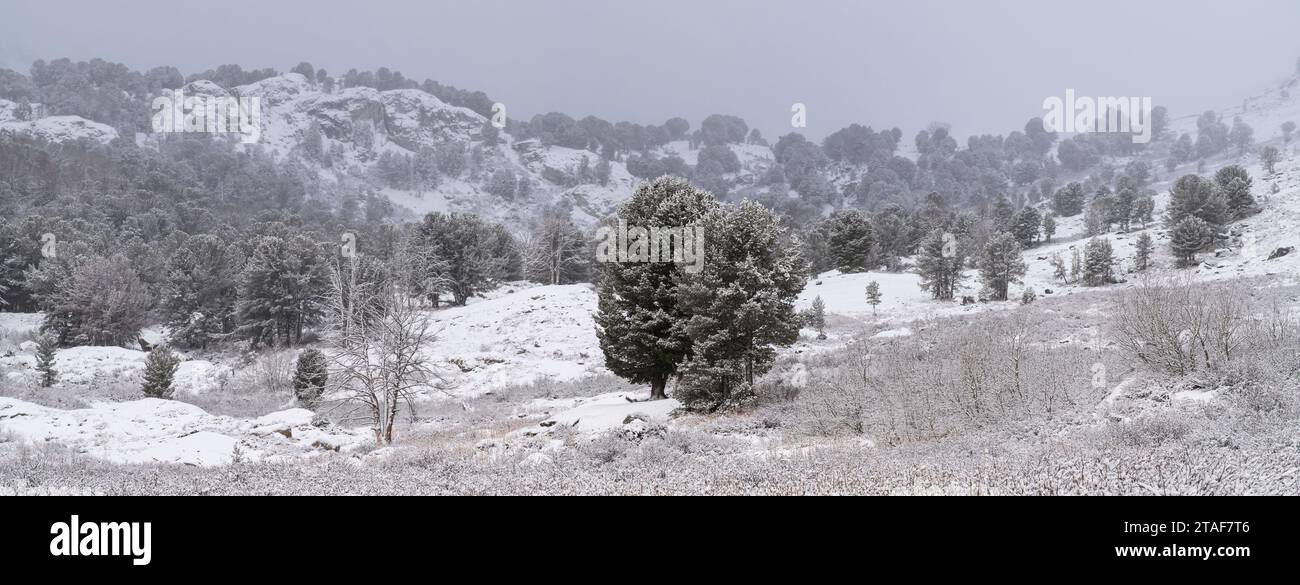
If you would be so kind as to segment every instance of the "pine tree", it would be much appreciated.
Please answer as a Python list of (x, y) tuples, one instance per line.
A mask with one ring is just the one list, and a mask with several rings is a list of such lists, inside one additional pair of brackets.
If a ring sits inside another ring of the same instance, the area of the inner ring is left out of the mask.
[[(665, 399), (667, 380), (675, 374), (692, 346), (685, 328), (690, 315), (680, 303), (676, 287), (685, 277), (684, 266), (663, 262), (602, 262), (598, 292), (597, 333), (607, 369), (634, 383), (650, 383), (651, 399)], [(661, 177), (638, 186), (630, 198), (620, 206), (617, 216), (629, 226), (651, 226), (670, 227), (694, 225), (718, 205), (712, 195), (674, 177)]]
[(1145, 271), (1151, 266), (1151, 258), (1154, 248), (1153, 240), (1148, 233), (1144, 232), (1136, 239), (1136, 248), (1134, 262), (1135, 269), (1140, 272)]
[[(1251, 192), (1253, 181), (1248, 172), (1239, 165), (1231, 165), (1218, 170), (1214, 177), (1214, 183), (1218, 191), (1226, 202), (1228, 219), (1235, 220), (1243, 218), (1256, 212), (1256, 202)], [(1213, 224), (1210, 218), (1198, 216)], [(1214, 225), (1222, 226), (1222, 222)]]
[(26, 271), (24, 281), (29, 290), (40, 291), (37, 296), (46, 314), (41, 329), (55, 335), (61, 345), (126, 345), (135, 341), (141, 329), (149, 322), (153, 299), (147, 287), (124, 254), (116, 254), (107, 258), (88, 253), (64, 255), (61, 249), (59, 257)]
[(793, 307), (794, 299), (803, 289), (805, 268), (797, 245), (786, 245), (776, 216), (760, 204), (747, 201), (715, 209), (702, 219), (703, 229), (711, 236), (703, 271), (689, 276), (679, 288), (682, 305), (691, 315), (686, 327), (692, 343), (691, 352), (682, 367), (682, 399), (689, 404), (703, 389), (711, 401), (729, 400), (735, 390), (752, 387), (756, 376), (766, 371), (775, 356), (775, 346), (790, 344), (797, 339), (799, 322)]
[(1021, 246), (1026, 248), (1032, 246), (1038, 239), (1040, 228), (1044, 223), (1041, 213), (1034, 207), (1024, 207), (1016, 216), (1013, 224), (1012, 231)]
[(324, 392), (328, 379), (328, 371), (326, 359), (323, 353), (315, 349), (306, 349), (298, 357), (293, 382), (293, 386), (296, 398), (300, 403), (309, 408), (315, 408)]
[(1108, 222), (1118, 225), (1121, 230), (1127, 232), (1130, 228), (1134, 208), (1138, 199), (1136, 189), (1127, 186), (1117, 191), (1114, 203), (1107, 218)]
[(225, 245), (220, 239), (212, 235), (205, 234), (190, 237), (168, 259), (161, 303), (161, 310), (172, 341), (184, 347), (204, 347), (213, 340), (233, 331), (237, 323), (238, 277), (242, 268), (237, 247)]
[(142, 391), (146, 397), (171, 399), (174, 392), (172, 385), (175, 373), (180, 363), (181, 359), (164, 344), (153, 348), (146, 360)]
[(873, 245), (873, 229), (865, 214), (857, 210), (850, 209), (836, 212), (826, 220), (829, 250), (834, 267), (845, 273), (859, 272), (865, 270)]
[(1072, 284), (1080, 282), (1083, 276), (1083, 265), (1082, 256), (1078, 248), (1074, 246), (1071, 251), (1070, 277), (1068, 282)]
[(36, 362), (36, 370), (41, 374), (39, 382), (41, 387), (50, 387), (56, 382), (58, 374), (55, 368), (55, 362), (58, 345), (57, 338), (53, 335), (47, 333), (42, 335), (37, 339)]
[(954, 235), (941, 229), (935, 229), (921, 242), (917, 260), (917, 268), (921, 278), (921, 290), (930, 292), (935, 300), (953, 300), (964, 276), (962, 270), (964, 263), (963, 252)]
[(1008, 291), (1010, 283), (1019, 281), (1026, 271), (1026, 267), (1021, 255), (1022, 250), (1018, 241), (1012, 234), (1003, 233), (994, 236), (987, 241), (979, 260), (979, 270), (984, 287), (989, 291), (989, 299), (996, 301), (1004, 301), (1008, 299)]
[(1171, 233), (1170, 246), (1179, 267), (1187, 267), (1197, 264), (1196, 255), (1204, 246), (1211, 236), (1211, 230), (1205, 221), (1195, 217), (1186, 217), (1173, 228)]
[(776, 356), (776, 347), (789, 345), (798, 339), (800, 321), (793, 304), (805, 283), (805, 268), (797, 245), (787, 245), (776, 215), (758, 203), (746, 200), (738, 204), (715, 208), (702, 219), (702, 228), (710, 237), (702, 272), (687, 275), (677, 287), (682, 307), (690, 316), (685, 326), (692, 347), (681, 367), (681, 377), (674, 396), (689, 408), (714, 410), (724, 405), (736, 405), (753, 396), (755, 380), (769, 369)]
[(508, 258), (502, 255), (504, 250), (501, 245), (505, 236), (476, 215), (468, 214), (434, 212), (426, 215), (416, 229), (411, 241), (412, 252), (420, 261), (417, 293), (428, 298), (436, 307), (443, 293), (450, 293), (454, 305), (463, 306), (470, 298), (499, 281)]
[(1044, 241), (1050, 243), (1056, 231), (1056, 224), (1055, 215), (1049, 214), (1042, 219), (1042, 230), (1044, 238)]
[(1058, 190), (1053, 194), (1052, 201), (1052, 209), (1055, 214), (1062, 217), (1069, 217), (1080, 214), (1084, 209), (1086, 201), (1086, 196), (1082, 185), (1076, 182), (1072, 182)]
[(1013, 226), (1015, 211), (1010, 201), (1003, 195), (999, 195), (995, 203), (992, 216), (993, 226), (994, 230), (999, 231), (1011, 231)]
[(819, 295), (814, 299), (806, 316), (807, 323), (810, 327), (818, 332), (817, 339), (822, 340), (827, 338), (824, 332), (825, 326), (825, 307), (823, 299)]
[(1177, 180), (1171, 190), (1164, 221), (1167, 227), (1172, 228), (1188, 217), (1195, 217), (1201, 219), (1212, 228), (1216, 229), (1227, 223), (1229, 211), (1224, 191), (1216, 187), (1215, 183), (1204, 179), (1196, 175), (1186, 175)]
[(1144, 230), (1147, 225), (1153, 222), (1153, 218), (1155, 203), (1153, 197), (1143, 196), (1135, 200), (1131, 212), (1130, 223), (1139, 223)]
[(327, 263), (318, 244), (301, 233), (286, 239), (272, 236), (262, 237), (240, 278), (238, 311), (241, 322), (240, 332), (252, 340), (254, 347), (263, 342), (273, 343), (278, 340), (287, 344), (300, 342), (305, 328), (318, 322), (321, 315), (321, 309), (317, 301), (328, 288)]
[(869, 282), (866, 288), (866, 296), (867, 302), (872, 308), (873, 312), (873, 316), (877, 314), (877, 307), (882, 303), (882, 295), (878, 281), (874, 281)]
[(1083, 281), (1085, 285), (1091, 287), (1101, 286), (1115, 282), (1113, 249), (1108, 239), (1104, 238), (1093, 238), (1085, 245)]

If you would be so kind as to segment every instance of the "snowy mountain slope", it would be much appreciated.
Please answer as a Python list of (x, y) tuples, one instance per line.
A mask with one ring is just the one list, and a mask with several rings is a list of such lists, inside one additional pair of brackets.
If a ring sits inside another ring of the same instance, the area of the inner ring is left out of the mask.
[(11, 133), (54, 143), (61, 143), (82, 140), (89, 140), (103, 144), (107, 144), (118, 137), (118, 132), (110, 126), (77, 116), (48, 116), (29, 121), (19, 120), (16, 113), (18, 104), (0, 98), (0, 133)]
[[(259, 142), (246, 147), (264, 149), (280, 159), (296, 159), (328, 180), (340, 181), (372, 172), (385, 152), (412, 157), (422, 150), (453, 144), (472, 149), (482, 147), (479, 161), (480, 169), (471, 175), (441, 176), (434, 188), (415, 190), (381, 189), (395, 204), (417, 215), (433, 211), (475, 213), (498, 221), (519, 222), (534, 215), (535, 208), (564, 200), (571, 202), (576, 211), (575, 220), (588, 225), (612, 212), (615, 205), (630, 195), (637, 181), (620, 161), (612, 161), (609, 184), (560, 185), (549, 179), (574, 173), (583, 163), (593, 167), (601, 158), (593, 152), (539, 144), (536, 140), (518, 141), (502, 129), (499, 144), (489, 146), (482, 140), (488, 120), (472, 110), (448, 104), (419, 89), (377, 90), (366, 86), (327, 89), (297, 73), (288, 73), (226, 90), (209, 81), (193, 81), (180, 90), (186, 97), (201, 95), (259, 97), (262, 121)], [(529, 196), (507, 199), (485, 192), (486, 181), (496, 170), (506, 170), (530, 184)], [(322, 137), (320, 149), (329, 162), (309, 155), (303, 148), (313, 126), (319, 129)], [(159, 139), (145, 136), (144, 145)]]

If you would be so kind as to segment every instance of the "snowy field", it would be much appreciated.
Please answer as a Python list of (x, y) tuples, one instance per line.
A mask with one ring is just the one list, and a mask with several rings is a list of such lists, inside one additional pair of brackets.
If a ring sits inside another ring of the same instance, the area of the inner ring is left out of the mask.
[[(448, 385), (403, 408), (396, 445), (376, 449), (371, 429), (332, 419), (328, 405), (312, 411), (295, 404), (285, 373), (299, 350), (184, 352), (175, 380), (175, 401), (140, 397), (146, 353), (138, 348), (77, 346), (58, 351), (59, 382), (47, 389), (37, 386), (35, 336), (43, 315), (0, 312), (0, 486), (89, 489), (105, 493), (590, 493), (639, 494), (684, 493), (1207, 494), (1300, 493), (1300, 391), (1293, 372), (1268, 372), (1265, 385), (1230, 376), (1169, 378), (1140, 373), (1123, 360), (1114, 333), (1116, 304), (1142, 280), (1130, 271), (1138, 229), (1109, 235), (1123, 282), (1095, 289), (1055, 280), (1048, 259), (1086, 244), (1081, 216), (1061, 220), (1054, 240), (1023, 251), (1028, 272), (1005, 302), (939, 302), (928, 297), (916, 273), (824, 273), (811, 278), (795, 304), (803, 312), (820, 296), (828, 314), (825, 340), (807, 328), (760, 382), (755, 403), (742, 412), (715, 416), (684, 414), (675, 400), (646, 401), (648, 388), (619, 381), (605, 369), (593, 319), (598, 297), (593, 286), (510, 283), (459, 306), (427, 312), (437, 339), (425, 351)], [(1230, 226), (1230, 245), (1201, 254), (1197, 267), (1175, 270), (1163, 225), (1146, 226), (1157, 246), (1151, 278), (1174, 277), (1248, 298), (1300, 319), (1300, 253), (1274, 254), (1300, 245), (1300, 159), (1292, 146), (1272, 176), (1253, 158), (1217, 158), (1205, 173), (1239, 162), (1252, 174), (1262, 213)], [(416, 96), (361, 88), (328, 96), (307, 93), (303, 80), (290, 73), (245, 89), (284, 113), (267, 133), (272, 148), (288, 149), (310, 114), (331, 115), (368, 102), (438, 113), (454, 131), (469, 134), (484, 122), (476, 113)], [(1011, 337), (1041, 378), (1020, 396), (998, 396), (995, 405), (964, 402), (961, 395), (932, 389), (950, 368), (998, 376), (1008, 367), (987, 362), (987, 350)], [(476, 187), (465, 182), (428, 194), (388, 191), (393, 202), (413, 212), (475, 210)], [(594, 217), (611, 207), (634, 180), (619, 165), (610, 186), (550, 194), (568, 198)], [(1251, 102), (1241, 113), (1266, 132), (1300, 113), (1296, 100), (1273, 92)], [(518, 152), (510, 143), (497, 155), (530, 174), (573, 166), (584, 151)], [(95, 138), (106, 131), (72, 120), (45, 118), (36, 126), (3, 117), (13, 104), (0, 103), (0, 127), (32, 133), (79, 132)], [(896, 368), (894, 394), (876, 380), (852, 379), (864, 360)], [(1157, 181), (1156, 216), (1164, 210), (1173, 178), (1195, 170), (1181, 168)], [(770, 151), (748, 145), (737, 149), (745, 169), (763, 163)], [(916, 400), (942, 401), (941, 415), (924, 421)], [(874, 309), (865, 302), (867, 283), (878, 282), (884, 301)], [(662, 149), (693, 163), (697, 153), (674, 141)], [(979, 278), (970, 270), (959, 296), (975, 296)], [(1281, 361), (1279, 352), (1249, 363), (1259, 369)], [(156, 326), (143, 335), (152, 344), (167, 338)], [(1036, 303), (1019, 303), (1024, 288), (1036, 291)], [(387, 138), (396, 149), (404, 137), (400, 126)]]

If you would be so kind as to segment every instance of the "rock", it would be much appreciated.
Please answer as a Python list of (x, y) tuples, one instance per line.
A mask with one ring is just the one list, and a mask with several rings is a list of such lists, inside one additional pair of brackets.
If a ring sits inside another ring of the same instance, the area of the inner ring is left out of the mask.
[(339, 446), (327, 442), (322, 440), (317, 440), (312, 443), (311, 447), (315, 448), (332, 451), (339, 452)]
[(1053, 294), (1054, 291), (1051, 289), (1049, 288), (1044, 290), (1044, 294), (1051, 295), (1049, 294)]
[(553, 420), (548, 420), (546, 421), (542, 421), (542, 422), (538, 424), (542, 427), (547, 428), (551, 427), (555, 425), (557, 421)]
[(19, 349), (24, 352), (35, 353), (38, 347), (37, 343), (33, 341), (25, 341), (19, 344)]
[(1268, 260), (1273, 260), (1287, 255), (1295, 251), (1295, 247), (1279, 247), (1269, 255)]

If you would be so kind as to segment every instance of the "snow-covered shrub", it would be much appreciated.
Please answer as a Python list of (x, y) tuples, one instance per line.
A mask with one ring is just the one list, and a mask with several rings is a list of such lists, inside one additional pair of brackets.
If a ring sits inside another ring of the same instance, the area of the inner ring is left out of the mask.
[(1182, 439), (1189, 432), (1189, 424), (1182, 414), (1175, 413), (1159, 413), (1129, 420), (1107, 423), (1101, 436), (1105, 444), (1114, 447), (1156, 447)]
[(248, 370), (251, 376), (250, 380), (255, 388), (262, 392), (272, 394), (280, 394), (290, 391), (293, 387), (293, 380), (295, 368), (295, 356), (293, 351), (268, 349), (260, 352), (255, 356)]
[(320, 399), (325, 389), (328, 379), (328, 372), (326, 359), (323, 353), (315, 349), (305, 349), (298, 357), (292, 383), (296, 398), (301, 403), (309, 407), (314, 407)]
[(1248, 358), (1252, 353), (1296, 342), (1295, 329), (1285, 322), (1290, 318), (1270, 314), (1259, 297), (1252, 295), (1244, 285), (1193, 283), (1180, 279), (1164, 280), (1149, 279), (1122, 294), (1117, 303), (1112, 325), (1122, 347), (1138, 365), (1155, 372), (1178, 375), (1225, 368), (1233, 361)]

